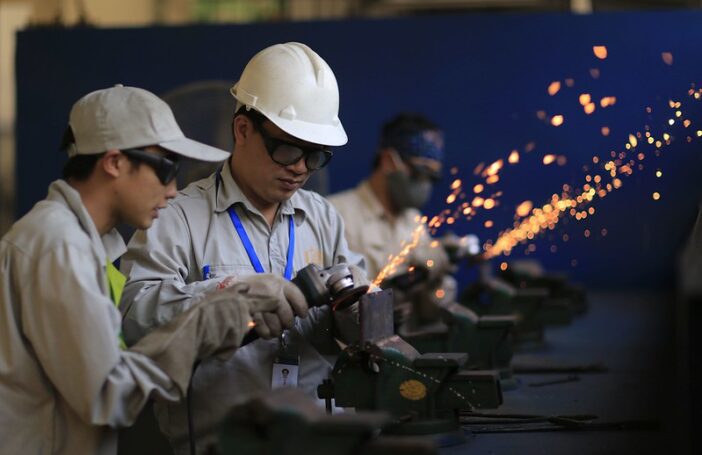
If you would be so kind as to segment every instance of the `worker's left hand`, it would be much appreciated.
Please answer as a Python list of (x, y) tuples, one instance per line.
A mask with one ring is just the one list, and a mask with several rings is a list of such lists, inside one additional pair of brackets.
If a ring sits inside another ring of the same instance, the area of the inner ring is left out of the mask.
[(271, 311), (253, 313), (253, 322), (256, 331), (261, 338), (268, 339), (281, 335), (284, 329), (289, 329), (293, 327), (295, 317), (306, 317), (308, 310), (308, 306), (304, 296), (297, 286), (280, 276), (272, 274), (257, 274), (241, 278), (225, 292), (236, 290), (250, 299), (272, 300), (276, 302), (275, 308)]

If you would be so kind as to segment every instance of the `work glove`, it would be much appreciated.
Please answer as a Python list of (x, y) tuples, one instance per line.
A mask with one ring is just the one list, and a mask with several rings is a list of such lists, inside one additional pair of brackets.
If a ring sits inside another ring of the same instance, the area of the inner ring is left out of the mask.
[(201, 301), (166, 324), (149, 333), (133, 346), (129, 350), (148, 356), (172, 379), (184, 398), (192, 374), (193, 366), (196, 362), (216, 354), (219, 358), (228, 357), (240, 345), (244, 336), (249, 330), (254, 315), (278, 310), (279, 303), (276, 298), (251, 292), (246, 284), (232, 286), (227, 289), (210, 293), (203, 296)]
[(227, 290), (239, 289), (248, 296), (264, 300), (270, 300), (275, 302), (275, 307), (269, 311), (252, 311), (255, 330), (261, 338), (268, 339), (281, 335), (285, 329), (293, 328), (295, 315), (303, 318), (307, 316), (308, 306), (304, 296), (297, 286), (280, 276), (272, 274), (257, 274), (241, 278)]

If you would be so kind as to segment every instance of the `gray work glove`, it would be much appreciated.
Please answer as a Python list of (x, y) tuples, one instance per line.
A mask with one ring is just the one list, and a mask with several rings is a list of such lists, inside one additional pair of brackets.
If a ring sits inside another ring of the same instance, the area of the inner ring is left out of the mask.
[(306, 318), (308, 310), (308, 306), (305, 297), (296, 285), (280, 276), (272, 274), (257, 274), (241, 278), (229, 289), (236, 288), (242, 289), (250, 296), (273, 301), (277, 304), (273, 309), (266, 311), (252, 312), (255, 330), (261, 338), (268, 339), (281, 335), (284, 329), (293, 328), (295, 316)]
[(185, 396), (195, 362), (216, 354), (221, 357), (231, 355), (232, 351), (239, 347), (244, 336), (250, 329), (253, 315), (276, 310), (279, 302), (274, 298), (251, 293), (246, 285), (242, 284), (205, 295), (202, 301), (162, 326), (149, 333), (129, 349), (148, 356), (172, 379), (181, 393), (181, 397)]

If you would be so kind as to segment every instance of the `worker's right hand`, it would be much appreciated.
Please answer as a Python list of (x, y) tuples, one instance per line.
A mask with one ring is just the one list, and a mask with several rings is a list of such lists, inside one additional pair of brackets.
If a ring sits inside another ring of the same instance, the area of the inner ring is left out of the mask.
[(252, 307), (252, 317), (255, 329), (261, 338), (268, 339), (276, 337), (282, 334), (283, 330), (292, 328), (294, 324), (294, 316), (305, 317), (308, 311), (308, 306), (305, 298), (301, 291), (291, 282), (278, 275), (270, 274), (257, 274), (239, 278), (223, 292), (235, 294), (232, 298), (237, 298), (236, 294), (245, 297), (247, 301), (254, 302), (258, 300), (275, 302), (275, 307), (266, 311), (255, 311), (255, 307)]

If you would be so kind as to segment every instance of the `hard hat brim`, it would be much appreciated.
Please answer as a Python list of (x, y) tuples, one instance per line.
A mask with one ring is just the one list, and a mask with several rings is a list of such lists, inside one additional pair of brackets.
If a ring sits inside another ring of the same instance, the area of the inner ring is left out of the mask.
[(341, 123), (337, 125), (323, 125), (302, 121), (298, 119), (293, 121), (278, 117), (267, 116), (268, 119), (282, 130), (296, 138), (304, 141), (316, 144), (330, 146), (340, 146), (345, 145), (348, 141), (348, 137)]

